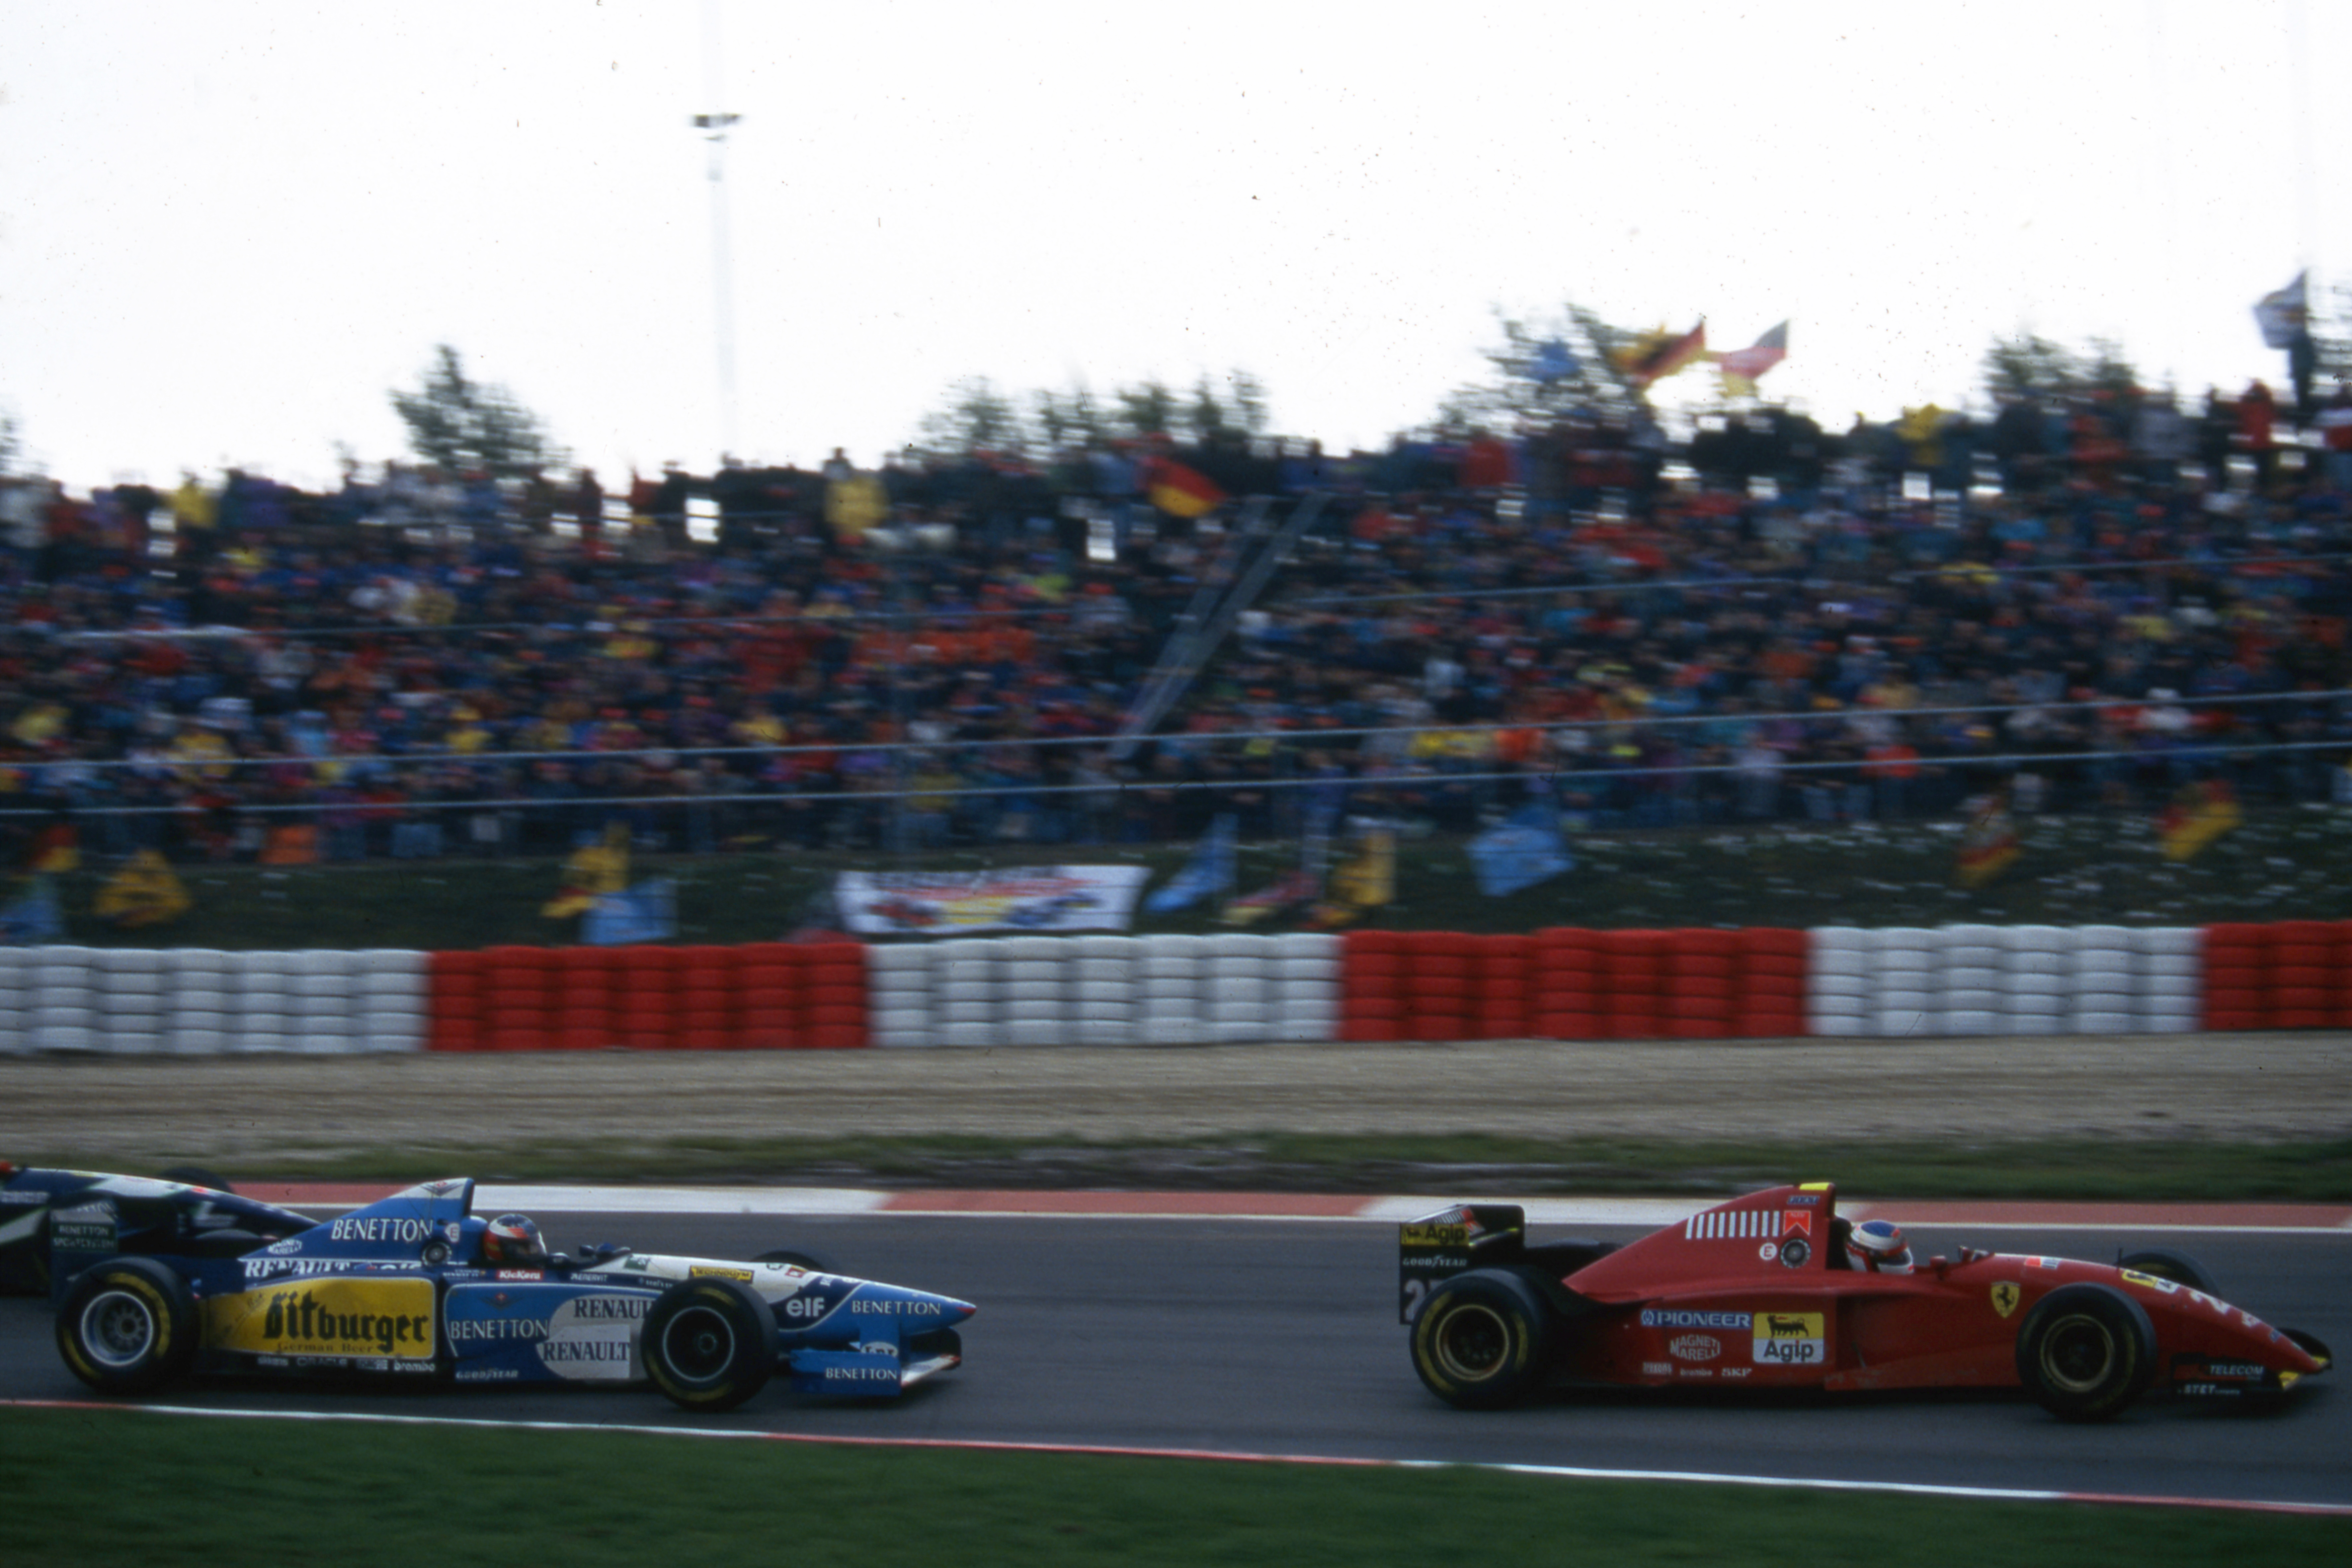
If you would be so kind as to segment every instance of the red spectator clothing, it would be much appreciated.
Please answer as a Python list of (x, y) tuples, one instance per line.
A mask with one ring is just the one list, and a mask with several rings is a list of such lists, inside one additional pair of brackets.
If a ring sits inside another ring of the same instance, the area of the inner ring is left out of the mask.
[(1906, 742), (1874, 744), (1865, 752), (1866, 764), (1862, 771), (1865, 777), (1906, 780), (1917, 777), (1920, 773), (1919, 752)]
[(1758, 667), (1763, 675), (1775, 682), (1810, 681), (1818, 662), (1814, 655), (1790, 643), (1785, 642), (1766, 650), (1758, 662)]
[(809, 642), (798, 627), (771, 626), (753, 634), (737, 649), (745, 689), (755, 694), (772, 690), (789, 683), (807, 661)]
[(1531, 728), (1514, 726), (1494, 731), (1495, 751), (1497, 761), (1510, 766), (1523, 765), (1535, 758), (1541, 741), (1541, 731)]
[(1509, 482), (1509, 451), (1503, 442), (1491, 437), (1473, 439), (1466, 447), (1457, 471), (1458, 484), (1464, 489), (1472, 489), (1498, 488)]
[(2273, 404), (2266, 388), (2257, 382), (2237, 404), (2236, 444), (2241, 450), (2258, 452), (2270, 450), (2273, 445)]
[(2326, 447), (2333, 452), (2352, 452), (2352, 395), (2339, 393), (2318, 415), (2318, 422)]
[(126, 661), (130, 668), (144, 677), (167, 679), (177, 675), (187, 667), (187, 656), (176, 642), (168, 638), (143, 639)]

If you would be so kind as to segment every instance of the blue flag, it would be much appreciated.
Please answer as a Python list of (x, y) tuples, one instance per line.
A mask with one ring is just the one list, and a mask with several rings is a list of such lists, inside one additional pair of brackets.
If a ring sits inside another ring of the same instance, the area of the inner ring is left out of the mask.
[(1474, 838), (1468, 847), (1481, 892), (1488, 897), (1504, 897), (1538, 884), (1574, 866), (1559, 829), (1558, 807), (1547, 803), (1527, 805), (1504, 822)]
[(65, 930), (52, 879), (45, 875), (26, 879), (21, 896), (0, 908), (0, 945), (38, 945), (58, 942), (64, 940)]
[(1553, 339), (1540, 345), (1529, 363), (1528, 371), (1532, 379), (1546, 384), (1575, 375), (1580, 366), (1578, 359), (1561, 340)]
[(588, 945), (615, 945), (660, 941), (676, 935), (676, 882), (670, 879), (655, 879), (640, 882), (622, 892), (599, 896), (583, 920), (582, 941)]
[(2284, 288), (2264, 296), (2252, 309), (2266, 347), (2278, 350), (2291, 350), (2309, 330), (2307, 271), (2301, 273)]
[(1233, 814), (1220, 814), (1192, 858), (1168, 883), (1146, 899), (1145, 910), (1155, 914), (1181, 910), (1207, 896), (1230, 890), (1236, 881), (1235, 818)]

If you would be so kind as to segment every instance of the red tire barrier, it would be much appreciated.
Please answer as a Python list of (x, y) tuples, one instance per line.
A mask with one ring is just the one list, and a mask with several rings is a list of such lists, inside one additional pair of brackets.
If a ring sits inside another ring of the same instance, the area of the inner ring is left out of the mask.
[(484, 956), (478, 951), (432, 952), (427, 959), (427, 1004), (429, 1025), (425, 1048), (434, 1051), (474, 1051), (481, 1048), (481, 978)]
[(1391, 1041), (1406, 1037), (1403, 1002), (1404, 950), (1402, 933), (1380, 931), (1348, 931), (1342, 935), (1341, 962), (1340, 1038), (1352, 1042)]
[(2234, 922), (2207, 926), (2204, 935), (2203, 1021), (2205, 1028), (2221, 1032), (2272, 1027), (2269, 985), (2269, 954), (2274, 940), (2273, 926)]
[(1528, 988), (1530, 1030), (1540, 1038), (1587, 1039), (1599, 1037), (1601, 1027), (1599, 1003), (1599, 944), (1595, 931), (1576, 928), (1547, 928), (1533, 934)]

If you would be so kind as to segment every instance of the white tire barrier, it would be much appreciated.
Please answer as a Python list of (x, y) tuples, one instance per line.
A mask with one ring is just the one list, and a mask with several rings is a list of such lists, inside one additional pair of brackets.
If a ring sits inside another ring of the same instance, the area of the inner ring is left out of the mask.
[[(866, 966), (869, 1037), (884, 1046), (1195, 1044), (1339, 1039), (1346, 1015), (1342, 940), (1328, 933), (970, 938), (868, 947)], [(0, 1054), (50, 1050), (183, 1054), (417, 1050), (428, 1044), (434, 1022), (431, 955), (405, 950), (232, 952), (206, 949), (109, 949), (64, 944), (0, 951)], [(2199, 927), (1819, 927), (1806, 935), (1810, 952), (1788, 976), (1813, 1034), (1853, 1038), (2190, 1032), (2205, 1026), (2208, 932)]]
[(416, 1051), (425, 1047), (429, 1017), (428, 955), (411, 950), (233, 952), (207, 949), (105, 949), (63, 944), (34, 949), (0, 949), (0, 1050), (205, 1055), (248, 1051)]
[(1803, 986), (1809, 1027), (1817, 1035), (1849, 1037), (2098, 1035), (2190, 1032), (2202, 1027), (2204, 999), (2202, 927), (2135, 928), (2111, 924), (1993, 926), (1966, 922), (1940, 928), (1815, 928)]

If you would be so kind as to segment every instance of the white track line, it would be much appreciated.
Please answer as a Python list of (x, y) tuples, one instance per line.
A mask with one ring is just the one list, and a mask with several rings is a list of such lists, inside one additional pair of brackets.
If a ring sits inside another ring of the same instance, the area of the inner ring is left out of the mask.
[(880, 1209), (891, 1194), (883, 1192), (849, 1189), (766, 1187), (591, 1187), (544, 1185), (478, 1185), (474, 1199), (475, 1211), (537, 1210), (559, 1213), (675, 1213), (706, 1215), (854, 1215)]
[(624, 1433), (662, 1437), (768, 1441), (833, 1446), (1157, 1458), (1320, 1467), (1475, 1469), (1554, 1479), (1617, 1480), (1930, 1496), (1959, 1500), (2092, 1503), (2352, 1517), (2352, 1505), (1969, 1487), (1919, 1483), (1438, 1460), (1408, 1460), (1233, 1451), (930, 1438), (898, 1438), (616, 1424), (589, 1424), (337, 1412), (257, 1411), (73, 1401), (0, 1399), (0, 1408), (131, 1411), (203, 1418), (296, 1421), (550, 1432)]

